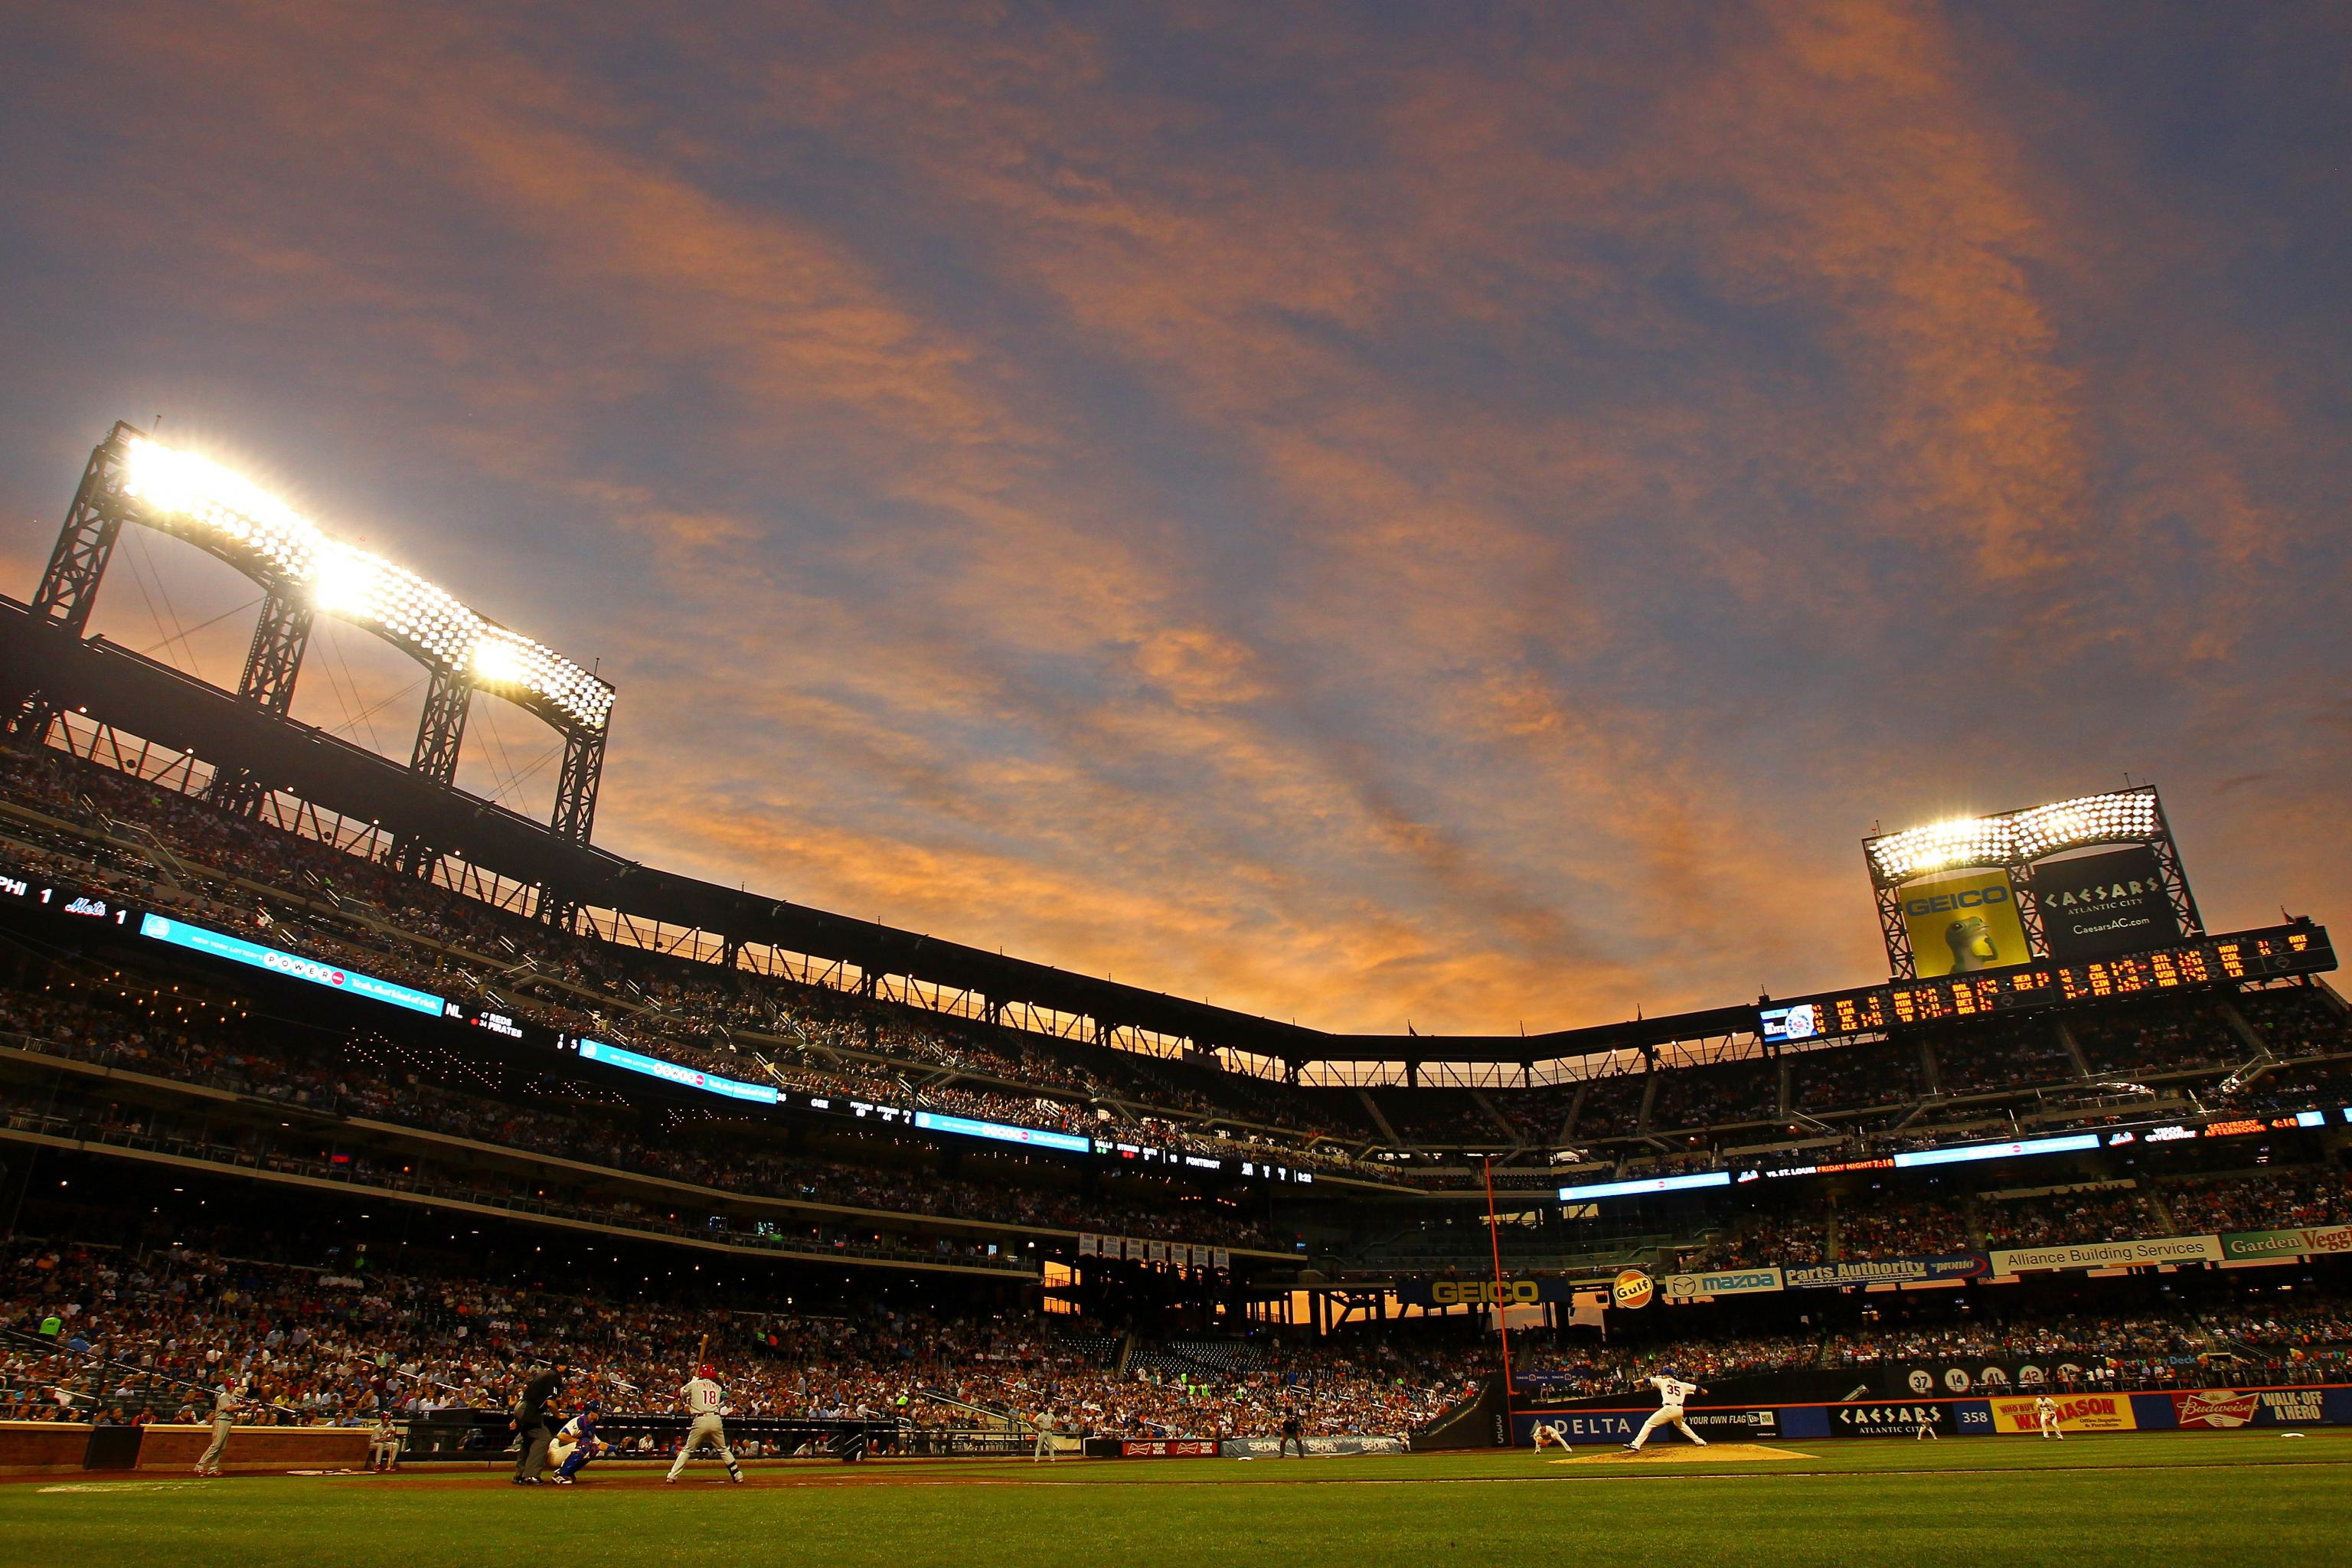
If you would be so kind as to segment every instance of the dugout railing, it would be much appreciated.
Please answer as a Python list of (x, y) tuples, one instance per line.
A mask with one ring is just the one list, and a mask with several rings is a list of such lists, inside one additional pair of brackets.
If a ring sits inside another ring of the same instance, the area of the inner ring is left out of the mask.
[[(72, 1418), (104, 1425), (133, 1425), (142, 1417), (163, 1420), (187, 1410), (200, 1419), (209, 1419), (216, 1386), (195, 1379), (108, 1356), (94, 1349), (78, 1350), (63, 1339), (8, 1327), (0, 1331), (0, 1348), (8, 1353), (0, 1366), (0, 1411), (49, 1407), (71, 1413)], [(257, 1405), (245, 1407), (257, 1416), (271, 1421), (302, 1419), (301, 1413)]]
[[(934, 1442), (931, 1430), (895, 1417), (736, 1416), (725, 1418), (726, 1440), (740, 1459), (805, 1458), (854, 1462), (869, 1457), (950, 1451)], [(510, 1412), (506, 1410), (443, 1410), (408, 1422), (404, 1462), (511, 1464), (519, 1449)], [(598, 1436), (612, 1446), (610, 1460), (669, 1460), (688, 1436), (690, 1421), (684, 1414), (604, 1413), (596, 1422)], [(559, 1422), (571, 1412), (560, 1397), (550, 1415)]]

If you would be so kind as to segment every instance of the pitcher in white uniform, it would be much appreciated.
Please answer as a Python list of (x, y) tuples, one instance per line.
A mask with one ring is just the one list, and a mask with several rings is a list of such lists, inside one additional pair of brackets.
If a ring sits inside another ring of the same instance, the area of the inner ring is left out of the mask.
[(1658, 1390), (1662, 1401), (1661, 1407), (1647, 1419), (1633, 1441), (1624, 1446), (1625, 1452), (1639, 1452), (1660, 1425), (1672, 1424), (1695, 1446), (1706, 1447), (1706, 1442), (1690, 1426), (1685, 1417), (1684, 1405), (1688, 1396), (1706, 1392), (1702, 1387), (1684, 1382), (1669, 1374), (1661, 1374), (1644, 1380)]
[(697, 1375), (683, 1385), (680, 1392), (684, 1406), (690, 1417), (689, 1430), (666, 1478), (666, 1484), (677, 1481), (691, 1457), (708, 1444), (726, 1465), (731, 1483), (741, 1484), (743, 1478), (740, 1467), (726, 1443), (721, 1415), (725, 1395), (715, 1379), (715, 1367), (707, 1363), (697, 1368)]

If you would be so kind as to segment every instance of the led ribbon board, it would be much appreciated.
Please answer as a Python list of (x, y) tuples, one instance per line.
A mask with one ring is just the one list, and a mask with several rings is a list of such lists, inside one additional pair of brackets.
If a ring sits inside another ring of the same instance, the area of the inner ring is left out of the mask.
[(777, 1104), (780, 1095), (777, 1088), (732, 1079), (593, 1040), (580, 1040), (577, 1053), (583, 1059), (599, 1062), (694, 1089), (738, 1100), (767, 1104)]
[(437, 1017), (444, 1014), (445, 1001), (440, 996), (320, 961), (288, 952), (189, 923), (150, 913), (141, 917), (141, 935), (176, 946)]
[(2102, 1147), (2102, 1138), (2097, 1132), (2054, 1136), (1992, 1144), (1969, 1145), (1902, 1152), (1893, 1157), (1896, 1168), (1911, 1168), (2033, 1155), (2089, 1151)]
[(1713, 1172), (1644, 1180), (1628, 1181), (1559, 1188), (1557, 1194), (1558, 1200), (1564, 1201), (1661, 1193), (1727, 1186), (1732, 1183), (1727, 1172)]
[(1089, 1137), (927, 1111), (916, 1111), (913, 1122), (919, 1129), (1084, 1153), (1093, 1152), (1095, 1143)]

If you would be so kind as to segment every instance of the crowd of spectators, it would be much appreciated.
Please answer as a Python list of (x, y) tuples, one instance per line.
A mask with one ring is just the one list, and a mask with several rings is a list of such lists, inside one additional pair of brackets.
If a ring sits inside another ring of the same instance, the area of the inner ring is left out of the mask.
[[(1283, 1097), (1285, 1087), (1195, 1068), (1181, 1084), (1171, 1065), (1129, 1053), (1094, 1050), (1087, 1066), (1013, 1032), (893, 1007), (835, 992), (567, 934), (309, 838), (231, 816), (183, 793), (50, 752), (0, 748), (0, 788), (102, 837), (12, 824), (4, 849), (21, 869), (169, 910), (269, 944), (446, 994), (482, 994), (492, 983), (520, 1016), (715, 1070), (745, 1073), (744, 1046), (795, 1083), (1066, 1131), (1098, 1131), (1220, 1153), (1240, 1152), (1341, 1170), (1356, 1163), (1339, 1134), (1361, 1138), (1361, 1128), (1326, 1129), (1330, 1101), (1288, 1093), (1294, 1125), (1263, 1125), (1204, 1093), (1202, 1084), (1248, 1085), (1243, 1098), (1260, 1112)], [(269, 889), (272, 898), (235, 884), (222, 867)]]
[(2167, 1234), (2170, 1220), (2138, 1190), (2099, 1184), (2062, 1191), (2028, 1200), (1982, 1200), (1979, 1206), (1987, 1247), (2019, 1248), (2073, 1243), (2099, 1242)]
[(1618, 1348), (1580, 1339), (1539, 1346), (1517, 1373), (1534, 1397), (1545, 1401), (1582, 1398), (1638, 1389), (1645, 1377), (1666, 1373), (1700, 1384), (1729, 1378), (1818, 1365), (1823, 1342), (1820, 1334), (1739, 1336), (1701, 1335), (1677, 1339), (1664, 1346), (1650, 1342)]
[(1811, 1050), (1790, 1056), (1791, 1104), (1801, 1111), (1817, 1115), (1914, 1103), (1925, 1095), (1927, 1087), (1916, 1048), (1906, 1042), (1882, 1041)]
[(2324, 1166), (2300, 1169), (2278, 1169), (2220, 1181), (2186, 1183), (2168, 1189), (2164, 1200), (2176, 1226), (2188, 1234), (2321, 1226), (2352, 1225), (2352, 1182), (2339, 1167)]
[[(1257, 1157), (1392, 1181), (1401, 1168), (1367, 1158), (1391, 1146), (1428, 1150), (1611, 1144), (1637, 1163), (1688, 1163), (1693, 1152), (1649, 1146), (1659, 1133), (1713, 1143), (1782, 1115), (1779, 1062), (1663, 1068), (1647, 1116), (1642, 1107), (1652, 1080), (1640, 1071), (1528, 1091), (1373, 1090), (1394, 1135), (1381, 1131), (1354, 1090), (1307, 1089), (1203, 1065), (1053, 1040), (549, 927), (280, 826), (235, 817), (182, 791), (43, 749), (0, 748), (0, 789), (64, 821), (63, 828), (11, 821), (0, 854), (21, 868), (176, 911), (272, 944), (452, 996), (498, 995), (525, 1017), (734, 1076), (768, 1076), (801, 1088), (1223, 1156)], [(2227, 1072), (2253, 1051), (2220, 1003), (2171, 1000), (2071, 1016), (2093, 1077)], [(1930, 1082), (1916, 1040), (1835, 1046), (1790, 1056), (1791, 1118), (1832, 1118), (1856, 1138), (1927, 1097)], [(1950, 1027), (1932, 1039), (1941, 1092), (1976, 1097), (2075, 1079), (2075, 1063), (2047, 1020)], [(2352, 1050), (2352, 1025), (2334, 999), (2304, 986), (2247, 993), (2237, 1004), (2276, 1055), (2291, 1059)], [(2237, 1103), (2269, 1105), (2290, 1092), (2275, 1072), (2237, 1094)]]
[(2253, 1048), (2232, 1029), (2217, 1004), (2168, 1002), (2124, 1006), (2109, 1012), (2082, 1015), (2069, 1024), (2094, 1074), (2108, 1076), (2227, 1069), (2253, 1056)]
[(1776, 1059), (1676, 1068), (1662, 1073), (1646, 1125), (1653, 1131), (1664, 1131), (1757, 1123), (1777, 1120), (1780, 1110), (1780, 1064)]
[(1828, 1251), (1826, 1216), (1808, 1211), (1759, 1213), (1682, 1256), (1681, 1265), (1685, 1270), (1703, 1271), (1774, 1266), (1811, 1266), (1824, 1262)]
[(1567, 1133), (1570, 1139), (1580, 1143), (1631, 1136), (1639, 1131), (1641, 1108), (1648, 1087), (1647, 1076), (1637, 1072), (1596, 1079), (1586, 1085), (1580, 1106), (1577, 1106)]
[(1975, 1244), (1975, 1226), (1963, 1205), (1944, 1199), (1914, 1195), (1898, 1201), (1873, 1192), (1858, 1201), (1841, 1205), (1836, 1215), (1837, 1256), (1842, 1258), (1876, 1258), (1943, 1255), (1969, 1250)]
[(2063, 1039), (2051, 1020), (2028, 1018), (1940, 1031), (1930, 1041), (1941, 1090), (1948, 1096), (1977, 1095), (2068, 1081), (2079, 1076)]
[(1902, 1361), (1981, 1360), (2027, 1362), (2077, 1368), (2068, 1378), (2089, 1385), (2134, 1386), (2200, 1385), (2225, 1367), (2236, 1377), (2302, 1383), (2337, 1380), (2352, 1373), (2352, 1313), (2340, 1300), (2320, 1298), (2175, 1312), (1977, 1315), (1972, 1321), (1948, 1321), (1929, 1326), (1906, 1325), (1831, 1336), (1823, 1349), (1822, 1365), (1859, 1367)]
[(1009, 1313), (961, 1316), (881, 1308), (823, 1314), (547, 1292), (424, 1276), (380, 1277), (352, 1258), (333, 1271), (229, 1258), (183, 1247), (133, 1258), (105, 1249), (34, 1243), (0, 1250), (0, 1324), (18, 1331), (0, 1352), (0, 1416), (12, 1419), (193, 1420), (209, 1412), (209, 1390), (232, 1385), (286, 1422), (331, 1424), (507, 1410), (533, 1370), (564, 1360), (569, 1399), (595, 1396), (614, 1414), (671, 1412), (706, 1334), (735, 1416), (866, 1416), (934, 1426), (969, 1425), (979, 1411), (1025, 1420), (1051, 1409), (1065, 1428), (1108, 1435), (1273, 1436), (1287, 1409), (1318, 1433), (1403, 1434), (1437, 1418), (1475, 1391), (1477, 1345), (1303, 1342), (1265, 1345), (1250, 1357), (1122, 1377), (1107, 1352), (1118, 1342), (1098, 1333), (1058, 1332), (1045, 1319)]
[[(726, 1192), (881, 1211), (1240, 1247), (1266, 1246), (1273, 1239), (1257, 1220), (1191, 1194), (1180, 1213), (1142, 1202), (1115, 1175), (1084, 1194), (1040, 1183), (965, 1180), (926, 1168), (860, 1164), (782, 1151), (780, 1128), (751, 1119), (665, 1108), (658, 1137), (645, 1137), (639, 1108), (615, 1090), (560, 1071), (514, 1068), (497, 1059), (360, 1029), (311, 1042), (255, 1024), (236, 1005), (184, 995), (158, 998), (111, 975), (103, 983), (57, 985), (39, 994), (0, 988), (0, 1043), (257, 1096), (328, 1115), (413, 1126), (519, 1150), (656, 1175)], [(98, 1124), (158, 1135), (172, 1119), (107, 1105), (95, 1110)], [(235, 1150), (239, 1140), (216, 1122), (206, 1129), (210, 1142)], [(929, 1145), (912, 1144), (894, 1152), (931, 1163)], [(381, 1175), (415, 1176), (406, 1158)]]
[(1892, 1363), (1956, 1362), (2039, 1364), (2053, 1385), (2081, 1388), (2196, 1386), (2218, 1381), (2305, 1384), (2352, 1378), (2352, 1304), (2333, 1297), (2263, 1299), (2173, 1312), (1955, 1312), (1927, 1323), (1870, 1324), (1790, 1334), (1706, 1335), (1615, 1347), (1584, 1339), (1539, 1348), (1524, 1365), (1520, 1380), (1532, 1396), (1544, 1401), (1642, 1393), (1643, 1379), (1664, 1373), (1704, 1385), (1737, 1377), (1810, 1368), (1863, 1369)]
[(2352, 1177), (2339, 1163), (2325, 1162), (2309, 1165), (2169, 1176), (2160, 1180), (2117, 1178), (1958, 1195), (1873, 1190), (1847, 1193), (1834, 1206), (1808, 1205), (1760, 1208), (1737, 1217), (1724, 1232), (1679, 1255), (1685, 1270), (1808, 1265), (1829, 1261), (1946, 1255), (1986, 1248), (2019, 1248), (2167, 1236), (2352, 1224)]

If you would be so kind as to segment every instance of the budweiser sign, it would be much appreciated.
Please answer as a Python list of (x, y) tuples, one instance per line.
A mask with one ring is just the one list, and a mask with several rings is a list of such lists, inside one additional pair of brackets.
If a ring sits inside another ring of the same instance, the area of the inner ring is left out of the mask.
[(2173, 1394), (2178, 1423), (2181, 1428), (2237, 1428), (2252, 1423), (2260, 1399), (2256, 1394), (2195, 1391)]

